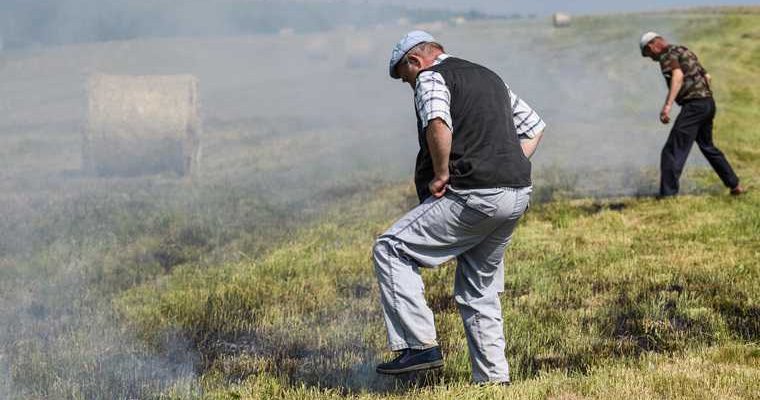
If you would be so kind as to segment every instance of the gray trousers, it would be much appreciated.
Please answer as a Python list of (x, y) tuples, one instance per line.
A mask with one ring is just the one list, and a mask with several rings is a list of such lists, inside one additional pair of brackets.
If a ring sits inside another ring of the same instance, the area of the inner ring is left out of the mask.
[(420, 267), (435, 267), (455, 257), (457, 261), (454, 294), (466, 332), (473, 377), (476, 382), (498, 382), (509, 381), (509, 369), (505, 354), (505, 341), (499, 293), (504, 289), (504, 270), (503, 257), (517, 222), (528, 207), (531, 188), (502, 188), (462, 190), (448, 187), (445, 196), (438, 199), (431, 197), (405, 215), (376, 240), (373, 250), (375, 269), (380, 289), (382, 307), (391, 350), (424, 349), (438, 345), (433, 315), (425, 300)]

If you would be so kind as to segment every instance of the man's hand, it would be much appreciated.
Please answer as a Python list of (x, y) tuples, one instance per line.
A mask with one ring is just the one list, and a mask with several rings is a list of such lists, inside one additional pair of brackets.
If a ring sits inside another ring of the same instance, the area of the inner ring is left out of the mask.
[(660, 120), (663, 124), (667, 124), (671, 121), (669, 116), (671, 109), (671, 105), (665, 104), (662, 109), (660, 115)]
[(444, 177), (436, 177), (428, 184), (428, 188), (430, 192), (434, 197), (439, 198), (445, 194), (446, 186), (449, 180), (448, 176)]
[(536, 150), (540, 142), (544, 132), (543, 130), (539, 131), (533, 138), (520, 140), (520, 144), (522, 149), (525, 156), (530, 159)]

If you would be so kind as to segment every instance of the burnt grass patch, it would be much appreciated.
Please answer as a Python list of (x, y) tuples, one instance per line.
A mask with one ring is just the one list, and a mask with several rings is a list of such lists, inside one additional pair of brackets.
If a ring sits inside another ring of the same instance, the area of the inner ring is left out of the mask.
[(604, 211), (617, 211), (619, 212), (625, 210), (628, 206), (628, 204), (621, 202), (595, 202), (588, 205), (581, 206), (580, 208), (586, 215), (590, 215), (597, 214)]
[(202, 254), (212, 250), (212, 246), (210, 240), (212, 233), (209, 228), (201, 226), (191, 225), (179, 229), (175, 232), (170, 232), (149, 255), (161, 266), (165, 273), (169, 273), (176, 266), (191, 261), (196, 261), (200, 258)]
[(525, 359), (520, 367), (525, 371), (529, 372), (529, 376), (533, 377), (538, 375), (542, 371), (560, 370), (570, 373), (587, 374), (593, 362), (593, 354), (586, 354), (574, 353), (569, 355), (543, 354), (535, 355)]
[(337, 290), (340, 296), (340, 297), (348, 299), (362, 299), (371, 296), (374, 288), (373, 284), (365, 279), (355, 279), (347, 278), (338, 282), (337, 283)]
[(760, 306), (754, 305), (755, 306), (748, 305), (746, 301), (724, 299), (715, 304), (715, 308), (724, 318), (729, 328), (735, 335), (743, 340), (750, 341), (756, 341), (760, 340)]
[(456, 302), (452, 294), (447, 292), (436, 291), (427, 295), (426, 298), (428, 305), (433, 312), (437, 315), (441, 313), (451, 313), (458, 312), (458, 307)]
[(369, 391), (379, 393), (389, 393), (438, 384), (441, 378), (441, 371), (432, 371), (406, 374), (391, 378), (376, 374), (374, 370), (376, 363), (383, 361), (375, 358), (375, 348), (357, 337), (347, 340), (333, 340), (321, 343), (309, 334), (294, 334), (287, 329), (269, 327), (241, 333), (210, 335), (195, 344), (203, 357), (199, 368), (201, 373), (211, 370), (220, 371), (229, 383), (239, 383), (251, 376), (266, 374), (277, 377), (283, 384), (294, 387), (304, 386), (325, 389), (335, 389), (345, 395), (360, 391)]
[(695, 292), (700, 293), (705, 299), (707, 304), (722, 317), (731, 333), (741, 340), (750, 341), (760, 341), (760, 308), (747, 292), (718, 282), (713, 277), (690, 277), (684, 286)]
[[(585, 374), (602, 359), (635, 359), (646, 353), (656, 353), (669, 354), (698, 346), (715, 345), (723, 328), (720, 318), (735, 337), (750, 342), (760, 339), (760, 307), (751, 305), (747, 296), (724, 286), (704, 293), (687, 278), (666, 283), (652, 283), (644, 287), (636, 287), (634, 283), (626, 281), (592, 285), (594, 294), (605, 293), (615, 294), (593, 311), (580, 318), (580, 334), (587, 338), (579, 344), (574, 340), (565, 341), (563, 334), (549, 340), (548, 345), (536, 346), (526, 351), (508, 344), (508, 353), (516, 376), (523, 378), (533, 378), (544, 372), (557, 370), (572, 374)], [(540, 310), (524, 310), (520, 312), (536, 312), (535, 317), (540, 318), (546, 330), (555, 329), (559, 325), (567, 323), (561, 318), (554, 319)], [(552, 303), (556, 308), (554, 316), (571, 313), (578, 308), (576, 303)], [(688, 312), (695, 308), (705, 312)]]
[(621, 287), (616, 300), (607, 312), (608, 324), (607, 336), (617, 342), (614, 352), (621, 356), (637, 356), (644, 352), (671, 352), (698, 343), (711, 343), (716, 333), (716, 327), (704, 318), (690, 317), (679, 305), (679, 298), (685, 293), (681, 284), (670, 284), (666, 286), (652, 285), (645, 291), (633, 295)]

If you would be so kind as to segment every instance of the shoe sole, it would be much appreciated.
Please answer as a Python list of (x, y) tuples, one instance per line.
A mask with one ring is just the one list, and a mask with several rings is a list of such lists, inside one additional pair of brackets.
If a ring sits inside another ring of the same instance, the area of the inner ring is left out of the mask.
[(389, 375), (397, 375), (405, 373), (423, 370), (441, 368), (444, 364), (444, 360), (437, 360), (432, 362), (420, 364), (415, 365), (400, 369), (389, 370), (377, 368), (376, 371), (377, 373)]

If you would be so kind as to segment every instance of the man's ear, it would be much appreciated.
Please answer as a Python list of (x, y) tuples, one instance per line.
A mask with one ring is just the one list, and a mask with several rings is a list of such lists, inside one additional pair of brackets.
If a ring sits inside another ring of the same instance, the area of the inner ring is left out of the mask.
[(422, 62), (423, 60), (421, 56), (414, 54), (406, 56), (408, 59), (410, 64), (418, 68), (422, 68)]
[(656, 54), (655, 48), (657, 47), (656, 42), (657, 41), (651, 41), (651, 42), (647, 44), (646, 49), (647, 47), (647, 52), (649, 57), (654, 58)]

